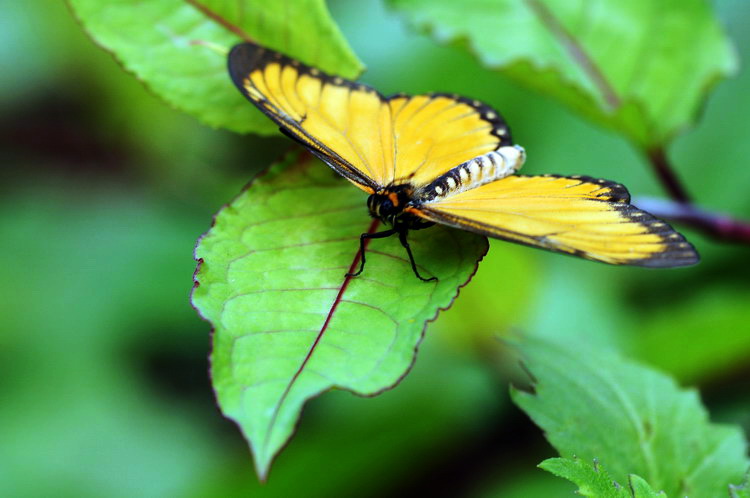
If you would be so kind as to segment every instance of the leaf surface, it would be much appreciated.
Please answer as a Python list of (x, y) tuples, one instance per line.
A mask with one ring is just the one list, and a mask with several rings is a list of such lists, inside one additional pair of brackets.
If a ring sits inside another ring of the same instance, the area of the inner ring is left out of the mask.
[(667, 498), (663, 492), (656, 493), (646, 481), (634, 474), (628, 476), (627, 488), (613, 480), (609, 474), (596, 462), (592, 465), (577, 458), (551, 458), (542, 462), (539, 467), (550, 472), (555, 475), (569, 480), (578, 486), (577, 494), (593, 498)]
[(733, 73), (737, 66), (736, 54), (705, 0), (628, 0), (470, 0), (459, 2), (448, 0), (389, 0), (390, 4), (413, 24), (443, 43), (456, 43), (469, 48), (486, 67), (499, 70), (512, 79), (558, 100), (589, 119), (619, 131), (638, 144), (646, 147), (664, 143), (693, 121), (704, 99), (706, 91), (718, 80)]
[(200, 261), (192, 303), (215, 328), (212, 358), (212, 378), (222, 412), (239, 424), (252, 449), (259, 475), (265, 479), (271, 460), (290, 437), (304, 402), (324, 391), (336, 387), (362, 395), (374, 395), (393, 386), (408, 372), (427, 322), (452, 303), (460, 287), (469, 280), (489, 245), (484, 237), (438, 226), (410, 233), (409, 237), (421, 274), (438, 276), (437, 283), (417, 280), (396, 237), (373, 240), (368, 247), (365, 273), (353, 279), (344, 274), (357, 266), (360, 234), (376, 227), (366, 211), (366, 195), (305, 153), (274, 166), (218, 214), (214, 225), (198, 244), (195, 257)]
[(575, 456), (587, 461), (598, 460), (616, 482), (625, 482), (629, 474), (641, 475), (654, 489), (663, 490), (669, 496), (688, 496), (703, 497), (726, 496), (729, 483), (740, 481), (748, 464), (745, 441), (740, 428), (710, 423), (696, 392), (679, 388), (670, 377), (638, 364), (626, 360), (611, 352), (579, 344), (562, 346), (530, 338), (520, 346), (527, 365), (535, 380), (535, 395), (512, 389), (512, 398), (545, 432), (548, 440), (565, 459)]
[(192, 115), (209, 125), (239, 132), (274, 133), (277, 127), (245, 100), (232, 84), (226, 70), (226, 55), (231, 46), (244, 40), (252, 40), (280, 51), (329, 72), (354, 79), (363, 68), (332, 19), (323, 0), (151, 0), (147, 1), (121, 0), (115, 2), (94, 0), (69, 0), (69, 4), (93, 40), (103, 48), (113, 53), (118, 61), (157, 95), (174, 107)]

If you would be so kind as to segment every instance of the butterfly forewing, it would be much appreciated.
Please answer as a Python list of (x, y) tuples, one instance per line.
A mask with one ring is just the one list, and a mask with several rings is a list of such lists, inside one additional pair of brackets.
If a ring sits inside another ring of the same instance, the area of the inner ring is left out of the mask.
[[(361, 188), (369, 192), (374, 191), (378, 185), (368, 167), (367, 157), (363, 157), (356, 143), (345, 133), (347, 124), (345, 108), (348, 104), (350, 91), (355, 84), (339, 78), (330, 77), (319, 71), (278, 53), (250, 43), (234, 46), (229, 56), (229, 71), (234, 83), (248, 99), (280, 126), (281, 130), (307, 147), (341, 174)], [(371, 89), (364, 88), (360, 91), (371, 103), (369, 108), (381, 106), (381, 97)]]
[(547, 176), (511, 176), (457, 194), (425, 202), (411, 211), (430, 220), (502, 239), (613, 264), (660, 267), (689, 265), (697, 262), (697, 255), (693, 247), (679, 234), (668, 225), (630, 204), (628, 192), (621, 184), (582, 177)]
[(458, 164), (511, 143), (510, 132), (499, 114), (480, 102), (446, 94), (433, 94), (413, 96), (396, 95), (387, 99), (370, 87), (327, 74), (275, 52), (250, 43), (235, 46), (229, 57), (230, 74), (237, 87), (260, 109), (275, 121), (285, 132), (311, 149), (337, 171), (370, 193), (391, 185), (409, 184), (416, 188), (425, 185)]

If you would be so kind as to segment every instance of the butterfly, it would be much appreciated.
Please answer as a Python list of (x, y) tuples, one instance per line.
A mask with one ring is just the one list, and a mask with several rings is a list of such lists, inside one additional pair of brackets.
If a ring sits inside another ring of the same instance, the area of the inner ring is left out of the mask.
[(384, 231), (360, 235), (360, 269), (348, 276), (361, 275), (365, 264), (365, 240), (398, 235), (417, 277), (428, 282), (435, 279), (420, 276), (406, 234), (438, 223), (496, 238), (612, 264), (654, 267), (672, 267), (696, 264), (699, 258), (693, 246), (669, 225), (631, 204), (628, 190), (618, 183), (586, 176), (539, 175), (529, 176), (515, 174), (525, 161), (525, 149), (513, 143), (509, 127), (498, 112), (479, 101), (443, 92), (412, 96), (397, 94), (386, 97), (371, 87), (327, 73), (285, 55), (253, 43), (235, 45), (228, 55), (228, 70), (236, 87), (260, 110), (279, 126), (281, 132), (299, 143), (368, 195), (369, 213), (391, 227)]

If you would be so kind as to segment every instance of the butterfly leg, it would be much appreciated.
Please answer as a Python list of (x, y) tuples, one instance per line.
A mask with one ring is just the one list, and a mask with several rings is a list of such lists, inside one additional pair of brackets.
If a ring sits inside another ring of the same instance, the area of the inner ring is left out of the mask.
[(425, 278), (420, 275), (417, 268), (410, 246), (407, 240), (408, 229), (403, 228), (399, 230), (399, 239), (401, 244), (406, 250), (410, 260), (411, 266), (415, 275), (421, 280), (427, 282), (431, 281), (435, 281), (438, 279), (435, 277)]
[(360, 236), (360, 248), (359, 252), (360, 258), (360, 267), (358, 271), (354, 273), (347, 273), (346, 276), (351, 277), (359, 276), (362, 272), (364, 268), (365, 264), (365, 239), (372, 239), (385, 238), (390, 236), (398, 232), (394, 229), (390, 229), (381, 232), (373, 233), (362, 233)]

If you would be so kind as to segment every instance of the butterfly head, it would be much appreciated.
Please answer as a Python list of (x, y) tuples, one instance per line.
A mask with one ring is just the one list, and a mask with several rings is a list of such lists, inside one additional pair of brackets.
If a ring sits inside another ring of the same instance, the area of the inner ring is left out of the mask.
[(424, 220), (409, 213), (404, 210), (411, 199), (412, 189), (407, 185), (401, 185), (387, 188), (370, 195), (367, 202), (371, 216), (391, 225), (407, 225), (405, 227), (415, 229), (424, 228), (433, 224)]

